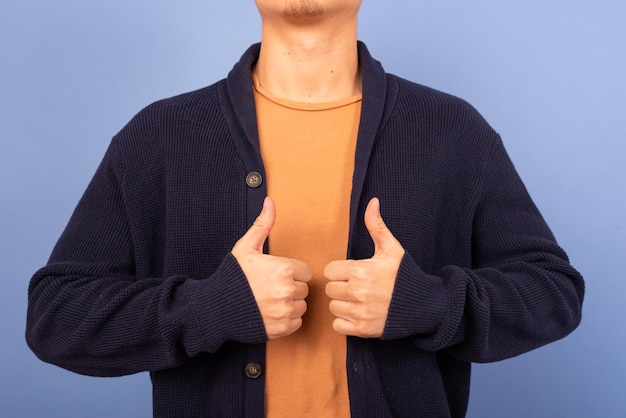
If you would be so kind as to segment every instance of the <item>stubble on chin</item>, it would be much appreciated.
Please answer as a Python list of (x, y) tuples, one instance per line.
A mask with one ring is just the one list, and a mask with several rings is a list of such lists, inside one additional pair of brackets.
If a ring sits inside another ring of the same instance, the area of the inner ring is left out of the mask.
[(323, 4), (316, 0), (289, 0), (284, 9), (284, 15), (290, 17), (309, 17), (322, 15), (325, 11)]

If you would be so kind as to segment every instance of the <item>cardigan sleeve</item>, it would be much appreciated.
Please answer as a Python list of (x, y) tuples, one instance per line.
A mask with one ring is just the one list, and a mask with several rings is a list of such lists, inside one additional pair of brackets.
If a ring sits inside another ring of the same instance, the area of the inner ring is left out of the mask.
[(198, 279), (182, 276), (167, 277), (137, 278), (135, 272), (133, 238), (119, 176), (119, 164), (113, 142), (57, 244), (47, 265), (33, 276), (29, 288), (26, 339), (31, 349), (43, 360), (78, 373), (99, 376), (112, 376), (172, 368), (201, 353), (216, 352), (224, 342), (260, 343), (267, 339), (258, 308), (244, 275), (233, 256), (229, 252), (211, 277)]
[(433, 274), (426, 274), (408, 252), (402, 261), (398, 274), (383, 339), (411, 338), (417, 347), (428, 351), (446, 350), (459, 359), (475, 362), (495, 361), (515, 356), (566, 336), (580, 323), (584, 284), (580, 274), (570, 265), (567, 255), (557, 244), (552, 234), (531, 199), (498, 137), (491, 151), (486, 166), (481, 196), (475, 208), (472, 229), (472, 265), (470, 269), (449, 264)]

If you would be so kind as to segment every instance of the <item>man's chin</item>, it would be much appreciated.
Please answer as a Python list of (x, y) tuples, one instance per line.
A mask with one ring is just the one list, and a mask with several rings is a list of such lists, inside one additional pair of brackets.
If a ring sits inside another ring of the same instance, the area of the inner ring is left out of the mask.
[(287, 2), (287, 3), (283, 12), (285, 16), (292, 18), (299, 18), (314, 17), (318, 16), (323, 15), (325, 11), (325, 7), (317, 0), (291, 0)]

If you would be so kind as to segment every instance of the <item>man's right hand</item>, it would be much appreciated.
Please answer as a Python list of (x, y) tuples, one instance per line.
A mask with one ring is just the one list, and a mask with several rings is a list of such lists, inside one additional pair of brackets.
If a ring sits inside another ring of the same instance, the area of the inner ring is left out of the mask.
[(276, 216), (275, 206), (271, 198), (266, 197), (264, 202), (262, 211), (249, 229), (237, 242), (231, 251), (244, 273), (247, 279), (260, 311), (268, 338), (274, 339), (289, 335), (299, 329), (302, 324), (302, 317), (306, 311), (307, 305), (305, 299), (308, 294), (308, 287), (307, 282), (312, 278), (312, 273), (308, 265), (301, 261), (293, 259), (268, 255), (263, 253), (263, 246), (274, 224)]

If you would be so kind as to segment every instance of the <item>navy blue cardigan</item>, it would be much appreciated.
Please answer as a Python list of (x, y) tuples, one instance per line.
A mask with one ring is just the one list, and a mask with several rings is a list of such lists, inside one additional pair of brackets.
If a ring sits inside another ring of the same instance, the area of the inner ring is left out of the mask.
[[(258, 44), (248, 50), (226, 79), (200, 90), (149, 105), (115, 136), (102, 162), (54, 250), (47, 266), (34, 274), (29, 291), (26, 341), (41, 359), (78, 373), (97, 376), (115, 376), (149, 371), (153, 382), (154, 416), (161, 417), (259, 417), (263, 415), (264, 376), (249, 378), (244, 369), (252, 362), (264, 367), (266, 333), (250, 288), (230, 249), (259, 213), (267, 188), (247, 186), (246, 177), (251, 171), (266, 176), (259, 151), (250, 69), (258, 57)], [(374, 248), (362, 221), (365, 206), (372, 196), (379, 196), (385, 222), (407, 251), (399, 270), (383, 338), (375, 339), (348, 338), (347, 371), (352, 415), (356, 417), (464, 417), (467, 408), (471, 362), (491, 362), (515, 356), (565, 336), (579, 324), (585, 284), (555, 240), (524, 188), (498, 136), (473, 108), (464, 101), (385, 73), (360, 42), (359, 54), (363, 77), (363, 103), (351, 200), (348, 258), (369, 258)]]

